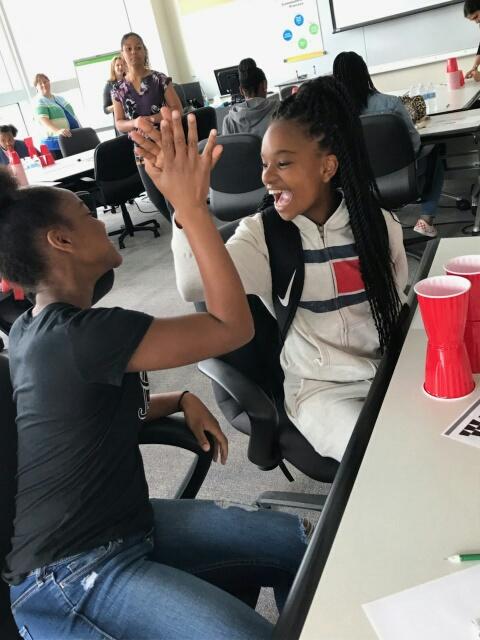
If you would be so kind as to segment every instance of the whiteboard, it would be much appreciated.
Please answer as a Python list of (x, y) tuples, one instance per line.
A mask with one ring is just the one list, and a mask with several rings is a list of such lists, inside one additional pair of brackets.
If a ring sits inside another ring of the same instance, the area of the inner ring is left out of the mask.
[(74, 65), (82, 98), (83, 107), (82, 112), (82, 125), (92, 127), (96, 129), (108, 127), (113, 127), (113, 114), (104, 114), (103, 107), (103, 91), (110, 74), (110, 68), (111, 60), (120, 53), (116, 51), (80, 59), (74, 61)]
[(360, 2), (352, 2), (352, 0), (330, 0), (330, 5), (334, 30), (335, 32), (386, 20), (443, 6), (459, 3), (462, 0), (447, 0), (439, 2), (435, 0), (390, 0), (386, 2), (379, 0), (364, 0)]

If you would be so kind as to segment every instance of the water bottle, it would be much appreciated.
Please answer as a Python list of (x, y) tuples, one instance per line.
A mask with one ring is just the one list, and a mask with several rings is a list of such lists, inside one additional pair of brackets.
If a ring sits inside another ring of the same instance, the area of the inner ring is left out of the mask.
[(426, 92), (424, 96), (425, 100), (428, 100), (436, 98), (436, 91), (434, 85), (430, 82), (427, 87)]

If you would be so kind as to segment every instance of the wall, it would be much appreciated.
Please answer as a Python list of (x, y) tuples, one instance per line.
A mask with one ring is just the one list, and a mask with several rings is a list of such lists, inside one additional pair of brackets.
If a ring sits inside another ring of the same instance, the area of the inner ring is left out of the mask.
[[(460, 65), (466, 72), (471, 66), (480, 35), (474, 25), (463, 18), (462, 5), (454, 5), (375, 25), (334, 34), (332, 26), (328, 0), (318, 0), (324, 47), (328, 54), (305, 63), (284, 65), (281, 75), (272, 73), (269, 67), (269, 52), (265, 51), (257, 60), (267, 74), (271, 85), (277, 82), (294, 80), (296, 71), (313, 75), (314, 67), (317, 74), (330, 73), (335, 55), (344, 50), (353, 50), (363, 55), (371, 67), (376, 86), (382, 90), (405, 88), (420, 82), (444, 82), (444, 60), (421, 64), (421, 58), (431, 53), (441, 55), (443, 49), (451, 47), (449, 51), (461, 51), (459, 58)], [(209, 30), (199, 30), (198, 36), (186, 39), (182, 32), (181, 19), (176, 0), (151, 0), (170, 73), (178, 83), (199, 79), (209, 96), (213, 96), (217, 91), (212, 69), (237, 63), (245, 55), (251, 40), (251, 33), (241, 31), (234, 25), (221, 23), (215, 20), (222, 12), (216, 9), (207, 10), (213, 21)], [(406, 59), (405, 64), (411, 64), (410, 58), (419, 57), (415, 65), (406, 68), (377, 72), (379, 63)], [(227, 30), (232, 41), (230, 47), (217, 47), (216, 42), (219, 32)], [(198, 64), (197, 59), (204, 57), (207, 49), (209, 57), (209, 69)], [(263, 28), (268, 29), (272, 25), (265, 21)]]

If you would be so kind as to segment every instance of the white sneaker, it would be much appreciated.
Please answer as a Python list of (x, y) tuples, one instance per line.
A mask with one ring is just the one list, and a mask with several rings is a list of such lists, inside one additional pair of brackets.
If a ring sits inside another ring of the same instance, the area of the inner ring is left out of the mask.
[(419, 218), (416, 224), (413, 229), (416, 232), (423, 235), (433, 238), (437, 237), (437, 231), (435, 227), (427, 222), (421, 218)]

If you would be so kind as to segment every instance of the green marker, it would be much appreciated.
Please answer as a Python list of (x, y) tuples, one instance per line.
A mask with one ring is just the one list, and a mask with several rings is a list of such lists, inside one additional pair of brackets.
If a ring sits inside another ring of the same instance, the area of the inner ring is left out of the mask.
[(449, 561), (455, 563), (459, 563), (469, 561), (480, 561), (480, 553), (469, 553), (465, 554), (458, 554), (447, 557)]

